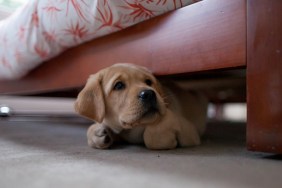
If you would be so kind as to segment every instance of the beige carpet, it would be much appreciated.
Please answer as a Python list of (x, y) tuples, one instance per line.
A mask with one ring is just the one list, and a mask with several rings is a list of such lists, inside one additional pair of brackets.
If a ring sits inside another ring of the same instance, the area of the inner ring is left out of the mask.
[(0, 119), (0, 188), (7, 188), (45, 188), (49, 187), (68, 188), (118, 187), (127, 188), (148, 188), (165, 187), (176, 188), (180, 187), (191, 188), (195, 187), (224, 188), (228, 187), (241, 188), (245, 187), (260, 188), (282, 188), (282, 169), (281, 156), (275, 156), (245, 151), (245, 129), (244, 124), (224, 123), (210, 124), (208, 132), (201, 146), (193, 148), (179, 149), (167, 151), (151, 151), (141, 146), (118, 146), (110, 150), (95, 150), (87, 147), (85, 134), (87, 127), (85, 123), (69, 118), (67, 123), (55, 118), (47, 123), (35, 117), (33, 121), (18, 119), (11, 120)]

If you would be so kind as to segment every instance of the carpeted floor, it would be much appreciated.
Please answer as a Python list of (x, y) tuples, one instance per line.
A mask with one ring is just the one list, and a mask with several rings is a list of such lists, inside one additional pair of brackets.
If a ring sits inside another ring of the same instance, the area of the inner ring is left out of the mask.
[(280, 188), (282, 184), (282, 169), (281, 156), (249, 152), (245, 148), (245, 124), (223, 123), (211, 123), (202, 145), (198, 147), (163, 151), (151, 151), (141, 146), (131, 146), (127, 145), (117, 146), (110, 150), (95, 150), (87, 147), (85, 133), (88, 126), (83, 122), (71, 121), (67, 122), (55, 120), (45, 121), (14, 120), (0, 119), (0, 188), (7, 188), (19, 187), (36, 188), (56, 187), (61, 188), (83, 188), (104, 187), (141, 188), (171, 187), (175, 188), (182, 187), (197, 187), (221, 188), (232, 187), (273, 188)]

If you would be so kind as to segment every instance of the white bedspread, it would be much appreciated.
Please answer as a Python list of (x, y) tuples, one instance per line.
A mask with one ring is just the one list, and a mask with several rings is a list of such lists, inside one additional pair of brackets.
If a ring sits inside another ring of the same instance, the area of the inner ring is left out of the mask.
[(188, 5), (198, 0), (29, 0), (27, 4), (22, 7), (11, 16), (0, 22), (0, 79), (14, 79), (22, 77), (39, 64), (57, 55), (66, 49), (90, 40), (128, 27), (132, 25), (164, 13)]

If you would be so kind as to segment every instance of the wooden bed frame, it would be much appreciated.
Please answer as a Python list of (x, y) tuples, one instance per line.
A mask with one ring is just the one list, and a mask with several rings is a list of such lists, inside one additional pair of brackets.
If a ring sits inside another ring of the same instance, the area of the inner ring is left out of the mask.
[(171, 75), (212, 70), (232, 69), (245, 68), (247, 77), (247, 111), (248, 115), (247, 128), (247, 146), (249, 150), (276, 153), (282, 153), (282, 40), (281, 36), (282, 30), (281, 18), (282, 14), (282, 0), (277, 0), (205, 0), (144, 22), (124, 30), (92, 41), (71, 49), (43, 64), (22, 79), (15, 81), (0, 81), (0, 93), (7, 94), (39, 93), (79, 87), (84, 85), (88, 75), (117, 62), (129, 62), (149, 67), (157, 75)]

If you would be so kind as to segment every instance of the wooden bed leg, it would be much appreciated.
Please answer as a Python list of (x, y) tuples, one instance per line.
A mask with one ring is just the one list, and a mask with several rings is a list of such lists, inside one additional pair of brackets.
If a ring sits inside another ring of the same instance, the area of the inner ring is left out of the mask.
[(282, 34), (282, 26), (281, 22), (282, 14), (282, 0), (276, 0), (267, 1), (263, 0), (247, 0), (247, 109), (248, 116), (247, 125), (247, 146), (249, 150), (274, 153), (282, 153)]

